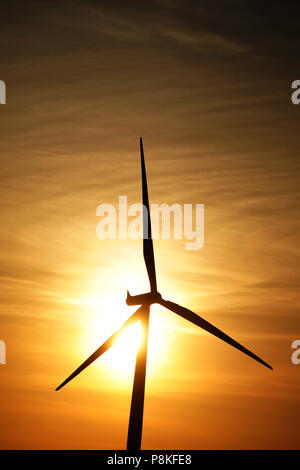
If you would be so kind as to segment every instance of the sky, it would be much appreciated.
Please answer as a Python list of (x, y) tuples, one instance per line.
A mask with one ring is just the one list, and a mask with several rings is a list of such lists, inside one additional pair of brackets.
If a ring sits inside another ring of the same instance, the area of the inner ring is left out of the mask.
[(0, 339), (6, 343), (7, 365), (0, 365), (0, 449), (125, 449), (135, 358), (132, 332), (60, 392), (53, 390), (135, 311), (124, 303), (127, 289), (136, 294), (148, 290), (141, 240), (98, 240), (96, 209), (100, 203), (117, 204), (120, 195), (127, 195), (129, 204), (141, 201), (139, 137), (143, 137), (151, 203), (205, 204), (205, 240), (202, 250), (186, 251), (184, 240), (154, 240), (158, 287), (165, 298), (188, 307), (245, 345), (273, 366), (272, 372), (222, 342), (158, 306), (152, 306), (142, 448), (151, 449), (291, 449), (299, 447), (298, 428), (300, 416), (300, 367), (291, 362), (293, 340), (300, 339), (299, 308), (300, 251), (299, 246), (299, 108), (291, 103), (291, 82), (299, 78), (299, 3), (273, 1), (270, 7), (254, 1), (65, 1), (54, 6), (52, 1), (11, 2), (1, 7), (0, 50), (0, 79), (6, 82), (8, 104), (0, 106), (0, 182), (1, 228)]

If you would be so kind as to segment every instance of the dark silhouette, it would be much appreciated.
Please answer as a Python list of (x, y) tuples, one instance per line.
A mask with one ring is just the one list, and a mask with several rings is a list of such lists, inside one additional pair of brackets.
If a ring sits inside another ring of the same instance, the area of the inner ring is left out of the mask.
[(116, 332), (106, 341), (78, 368), (55, 390), (59, 390), (111, 347), (120, 333), (131, 324), (140, 320), (143, 331), (143, 340), (137, 354), (128, 432), (127, 450), (139, 450), (141, 446), (144, 400), (147, 356), (148, 334), (150, 310), (151, 304), (157, 303), (210, 333), (224, 341), (268, 368), (272, 370), (272, 367), (260, 358), (214, 326), (202, 318), (191, 311), (175, 303), (163, 299), (157, 289), (154, 255), (147, 183), (142, 138), (140, 138), (141, 165), (142, 177), (143, 213), (143, 251), (145, 262), (150, 284), (150, 292), (144, 294), (132, 296), (127, 290), (126, 304), (131, 305), (141, 305), (137, 311), (126, 321), (120, 329)]

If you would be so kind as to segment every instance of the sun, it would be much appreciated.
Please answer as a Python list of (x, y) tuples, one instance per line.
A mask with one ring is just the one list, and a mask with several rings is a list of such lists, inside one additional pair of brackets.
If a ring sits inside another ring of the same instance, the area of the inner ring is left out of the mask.
[[(126, 305), (125, 300), (126, 292), (117, 293), (108, 290), (105, 294), (101, 294), (93, 292), (88, 292), (84, 295), (77, 297), (69, 298), (69, 302), (77, 307), (80, 312), (80, 323), (85, 333), (80, 335), (79, 351), (87, 351), (86, 357), (82, 356), (82, 361), (87, 357), (123, 325), (123, 324), (140, 306), (130, 307)], [(143, 328), (139, 320), (136, 323), (128, 327), (116, 340), (113, 346), (98, 359), (95, 363), (97, 367), (108, 372), (111, 376), (113, 381), (117, 381), (125, 386), (133, 377), (137, 352), (141, 344), (145, 339)], [(166, 354), (168, 349), (168, 342), (166, 338), (163, 338), (163, 331), (166, 327), (164, 320), (157, 311), (157, 306), (153, 305), (151, 309), (149, 328), (147, 366), (147, 376), (155, 377)], [(134, 282), (132, 278), (130, 284)]]
[(123, 376), (127, 376), (129, 372), (131, 372), (134, 366), (137, 352), (145, 338), (144, 337), (144, 331), (139, 320), (135, 324), (130, 326), (121, 334), (113, 345), (103, 358), (105, 362), (109, 367), (111, 371), (117, 373), (119, 376), (119, 380)]

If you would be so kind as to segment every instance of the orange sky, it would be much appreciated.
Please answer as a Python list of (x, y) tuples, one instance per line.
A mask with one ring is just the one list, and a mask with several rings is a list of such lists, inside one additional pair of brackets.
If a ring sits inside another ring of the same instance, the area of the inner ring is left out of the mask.
[[(127, 350), (128, 340), (118, 345), (57, 394), (54, 389), (135, 310), (125, 305), (126, 289), (136, 294), (148, 289), (140, 240), (99, 240), (96, 236), (96, 207), (101, 203), (117, 203), (119, 195), (128, 195), (128, 203), (140, 202), (141, 190), (138, 138), (143, 135), (151, 203), (205, 203), (205, 245), (201, 251), (185, 251), (185, 241), (158, 240), (154, 243), (159, 290), (167, 298), (194, 310), (274, 366), (273, 373), (245, 356), (160, 307), (154, 306), (150, 324), (150, 353), (144, 417), (143, 448), (204, 449), (298, 448), (300, 368), (291, 363), (291, 341), (300, 338), (298, 281), (299, 277), (299, 109), (290, 102), (290, 86), (298, 73), (294, 36), (294, 20), (275, 6), (268, 14), (259, 8), (235, 10), (195, 3), (156, 1), (141, 9), (133, 2), (125, 9), (120, 2), (63, 2), (55, 11), (47, 1), (5, 8), (1, 30), (1, 77), (7, 85), (7, 104), (0, 107), (1, 131), (0, 152), (1, 240), (0, 337), (7, 345), (7, 365), (0, 365), (0, 449), (125, 448), (135, 354)], [(271, 45), (270, 17), (275, 22), (285, 18)]]

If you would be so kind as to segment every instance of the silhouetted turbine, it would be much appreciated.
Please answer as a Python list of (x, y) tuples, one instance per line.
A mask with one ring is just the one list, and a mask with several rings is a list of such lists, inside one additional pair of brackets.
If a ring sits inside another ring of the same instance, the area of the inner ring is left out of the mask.
[(141, 322), (143, 333), (142, 343), (137, 352), (135, 372), (133, 386), (129, 425), (128, 429), (127, 450), (139, 450), (141, 446), (145, 385), (147, 356), (148, 334), (150, 311), (151, 304), (157, 303), (215, 336), (247, 355), (268, 368), (272, 370), (272, 367), (256, 355), (223, 332), (190, 310), (183, 307), (177, 304), (163, 299), (157, 290), (157, 286), (155, 266), (153, 246), (150, 213), (147, 182), (142, 139), (140, 137), (141, 166), (142, 179), (143, 221), (143, 253), (150, 285), (150, 292), (143, 294), (131, 296), (127, 290), (127, 296), (126, 303), (129, 305), (141, 305), (135, 313), (125, 322), (121, 328), (108, 339), (55, 390), (59, 390), (75, 377), (110, 348), (121, 333), (132, 324), (138, 321)]

